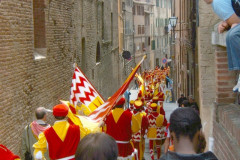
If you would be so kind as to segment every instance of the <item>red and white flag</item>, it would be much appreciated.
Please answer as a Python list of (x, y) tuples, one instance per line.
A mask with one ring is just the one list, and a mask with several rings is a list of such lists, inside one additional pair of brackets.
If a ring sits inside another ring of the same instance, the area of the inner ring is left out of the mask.
[(129, 76), (121, 87), (121, 88), (118, 89), (118, 91), (116, 91), (114, 95), (103, 104), (91, 113), (88, 117), (88, 119), (90, 119), (95, 122), (99, 122), (105, 118), (111, 110), (118, 99), (127, 89), (130, 83), (134, 77), (137, 71), (142, 63), (146, 57), (145, 55), (142, 59), (135, 68), (134, 68)]
[(70, 107), (72, 111), (72, 112), (76, 114), (76, 107), (78, 102), (80, 102), (84, 105), (81, 106), (87, 111), (84, 113), (89, 113), (89, 114), (93, 111), (98, 107), (104, 103), (104, 101), (103, 99), (86, 77), (81, 71), (78, 67), (76, 67), (73, 75), (72, 82), (70, 98), (70, 102), (74, 107), (75, 108)]

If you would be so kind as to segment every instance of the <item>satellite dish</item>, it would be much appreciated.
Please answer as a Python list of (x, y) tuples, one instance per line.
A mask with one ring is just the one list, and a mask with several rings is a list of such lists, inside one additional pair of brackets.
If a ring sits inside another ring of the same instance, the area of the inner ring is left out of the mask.
[(128, 51), (123, 51), (122, 56), (124, 59), (130, 60), (131, 58), (131, 53)]

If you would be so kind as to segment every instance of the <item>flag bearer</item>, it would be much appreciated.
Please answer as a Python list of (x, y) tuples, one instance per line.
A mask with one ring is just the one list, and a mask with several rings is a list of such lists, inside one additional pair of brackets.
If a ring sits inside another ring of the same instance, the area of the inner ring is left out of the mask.
[(154, 160), (154, 141), (156, 142), (157, 154), (157, 158), (159, 159), (161, 155), (161, 142), (165, 137), (165, 130), (163, 126), (164, 119), (164, 115), (158, 113), (157, 110), (157, 104), (155, 103), (153, 103), (151, 104), (152, 112), (148, 115), (149, 125), (147, 136), (149, 140), (149, 144), (151, 159)]
[(137, 133), (133, 134), (134, 148), (136, 148), (138, 151), (138, 159), (141, 160), (142, 160), (144, 152), (143, 149), (142, 139), (144, 139), (144, 135), (145, 135), (147, 128), (148, 130), (148, 125), (149, 125), (147, 117), (141, 110), (141, 109), (143, 106), (143, 105), (142, 101), (138, 101), (140, 100), (136, 101), (135, 100), (134, 107), (134, 112), (133, 110), (134, 115), (132, 115), (136, 118), (138, 122), (141, 126), (141, 128)]
[(124, 109), (125, 98), (121, 98), (117, 103), (115, 107), (106, 118), (105, 120), (104, 131), (115, 139), (117, 143), (119, 152), (118, 159), (124, 160), (128, 160), (134, 158), (136, 154), (136, 152), (131, 141), (132, 137), (132, 135), (140, 130), (140, 126), (135, 118), (129, 110), (124, 111), (123, 107)]

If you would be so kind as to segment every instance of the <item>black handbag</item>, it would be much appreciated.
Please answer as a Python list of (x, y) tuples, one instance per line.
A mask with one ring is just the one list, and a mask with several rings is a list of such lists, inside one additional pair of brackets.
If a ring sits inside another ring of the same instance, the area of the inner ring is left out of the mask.
[(33, 160), (33, 158), (30, 152), (30, 147), (29, 136), (29, 132), (28, 134), (29, 130), (29, 125), (27, 126), (27, 130), (28, 144), (29, 146), (27, 151), (26, 151), (24, 155), (25, 155), (25, 160)]
[(232, 6), (236, 14), (240, 17), (240, 0), (232, 0)]

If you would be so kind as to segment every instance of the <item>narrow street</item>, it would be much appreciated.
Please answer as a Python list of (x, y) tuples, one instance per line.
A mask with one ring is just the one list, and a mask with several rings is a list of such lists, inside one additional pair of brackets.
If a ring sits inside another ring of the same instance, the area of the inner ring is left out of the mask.
[[(38, 120), (51, 125), (55, 124), (55, 119), (52, 113), (42, 119), (35, 115), (36, 109), (44, 107), (47, 111), (52, 110), (62, 100), (69, 104), (74, 113), (83, 115), (97, 122), (106, 117), (118, 99), (127, 88), (131, 91), (130, 99), (135, 100), (139, 92), (130, 86), (134, 84), (138, 85), (140, 81), (155, 83), (160, 81), (166, 83), (171, 82), (171, 92), (164, 93), (166, 98), (163, 107), (168, 121), (173, 110), (178, 107), (175, 101), (181, 97), (188, 100), (187, 104), (199, 111), (203, 133), (205, 137), (201, 142), (206, 142), (205, 151), (211, 151), (220, 160), (240, 160), (240, 54), (240, 0), (102, 0), (26, 0), (22, 1), (0, 0), (0, 112), (0, 143), (22, 159), (25, 159), (25, 153), (30, 153), (33, 157), (33, 145), (38, 139), (36, 138), (43, 130), (29, 136), (34, 140), (28, 144), (28, 127), (34, 122), (39, 129), (42, 124)], [(145, 159), (149, 160), (149, 143), (146, 139)], [(145, 90), (149, 89), (146, 99), (151, 99), (152, 93), (146, 84)], [(64, 157), (56, 157), (50, 159), (60, 159)], [(37, 129), (32, 129), (31, 134)], [(3, 157), (0, 151), (0, 159)], [(140, 75), (139, 80), (136, 74)], [(163, 91), (164, 87), (158, 90)]]

